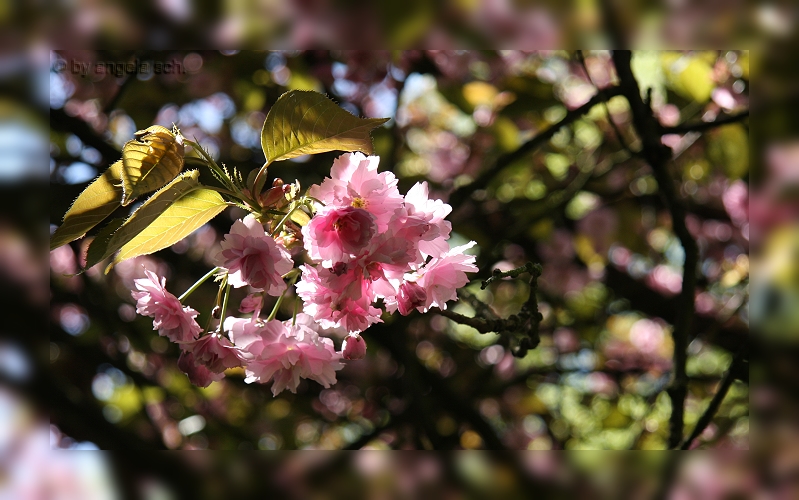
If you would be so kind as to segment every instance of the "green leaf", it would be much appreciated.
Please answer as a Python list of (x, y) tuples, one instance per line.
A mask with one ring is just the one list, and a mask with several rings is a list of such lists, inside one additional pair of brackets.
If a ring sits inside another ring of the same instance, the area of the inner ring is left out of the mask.
[(261, 142), (268, 163), (300, 156), (338, 150), (345, 151), (358, 151), (368, 154), (373, 154), (373, 144), (369, 134), (371, 130), (386, 122), (389, 118), (365, 119), (356, 117), (344, 110), (324, 95), (311, 91), (293, 90), (282, 95), (268, 113), (261, 133)]
[(123, 160), (122, 179), (123, 191), (122, 206), (127, 205), (140, 195), (159, 189), (177, 176), (184, 166), (184, 149), (182, 137), (161, 126), (152, 126), (144, 130), (136, 132), (136, 139), (127, 142), (123, 148)]
[[(125, 220), (124, 218), (114, 218), (105, 227), (98, 232), (88, 249), (86, 257), (86, 262), (98, 262), (103, 259), (113, 234), (124, 224)], [(92, 266), (87, 266), (84, 270), (88, 268)]]
[(300, 226), (303, 227), (310, 222), (311, 218), (305, 211), (300, 208), (291, 212), (290, 219), (291, 220)]
[(123, 246), (106, 272), (117, 263), (137, 256), (150, 254), (174, 244), (186, 237), (224, 210), (228, 205), (218, 192), (208, 189), (196, 189), (184, 195), (173, 203), (140, 233)]
[(53, 234), (50, 241), (50, 250), (54, 249), (82, 237), (88, 231), (101, 222), (113, 212), (120, 205), (122, 197), (122, 189), (120, 183), (122, 167), (121, 159), (113, 164), (81, 193), (64, 216), (63, 223)]
[[(86, 269), (109, 257), (125, 245), (146, 228), (177, 200), (200, 186), (198, 179), (199, 175), (199, 170), (192, 170), (183, 173), (151, 197), (135, 211), (104, 245), (102, 241), (96, 241), (92, 243), (87, 254)], [(99, 245), (97, 249), (93, 249), (95, 244)]]

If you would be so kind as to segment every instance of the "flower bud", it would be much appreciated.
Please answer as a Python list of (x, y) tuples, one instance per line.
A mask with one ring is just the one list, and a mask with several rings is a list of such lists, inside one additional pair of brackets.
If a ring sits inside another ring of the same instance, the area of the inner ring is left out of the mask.
[(427, 296), (426, 291), (421, 286), (414, 282), (406, 281), (400, 286), (399, 293), (397, 297), (397, 303), (400, 314), (407, 315), (414, 309), (426, 304)]
[(343, 341), (342, 348), (342, 358), (349, 360), (355, 360), (364, 358), (366, 351), (366, 343), (360, 335), (355, 334), (351, 334)]

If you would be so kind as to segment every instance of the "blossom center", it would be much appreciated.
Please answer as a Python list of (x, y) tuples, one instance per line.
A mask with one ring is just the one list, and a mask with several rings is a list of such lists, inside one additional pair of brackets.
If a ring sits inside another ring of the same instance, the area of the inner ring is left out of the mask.
[(352, 207), (357, 208), (365, 209), (368, 205), (367, 201), (360, 197), (355, 197), (357, 198), (354, 198), (351, 204)]

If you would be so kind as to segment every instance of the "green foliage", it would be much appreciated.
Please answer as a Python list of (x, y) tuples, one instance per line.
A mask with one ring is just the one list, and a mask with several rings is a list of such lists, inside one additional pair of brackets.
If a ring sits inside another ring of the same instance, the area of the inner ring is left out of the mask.
[(145, 130), (136, 132), (136, 139), (127, 142), (123, 148), (122, 185), (123, 189), (122, 206), (127, 205), (139, 196), (162, 187), (177, 176), (184, 166), (184, 150), (182, 138), (163, 127), (155, 125)]
[(199, 170), (192, 170), (182, 174), (149, 199), (131, 215), (119, 229), (106, 242), (96, 239), (89, 248), (90, 259), (87, 255), (86, 269), (109, 257), (115, 252), (124, 246), (156, 220), (163, 212), (179, 199), (200, 186), (198, 180)]
[(113, 264), (141, 255), (149, 254), (175, 244), (212, 219), (227, 207), (227, 203), (218, 192), (198, 186), (194, 190), (188, 191), (172, 203), (153, 221), (142, 231), (121, 248), (119, 253), (115, 258)]
[(314, 154), (337, 150), (346, 151), (358, 151), (372, 155), (373, 145), (369, 132), (387, 121), (389, 118), (365, 119), (356, 117), (341, 108), (325, 96), (316, 92), (296, 90), (285, 93), (278, 100), (267, 115), (261, 134), (261, 142), (268, 163), (293, 158), (307, 154)]
[[(119, 252), (106, 272), (119, 262), (138, 256), (152, 253), (175, 244), (212, 219), (231, 204), (247, 209), (267, 219), (285, 214), (260, 205), (248, 194), (260, 191), (253, 185), (248, 191), (238, 169), (220, 166), (200, 144), (184, 139), (176, 127), (174, 131), (156, 125), (135, 133), (137, 137), (124, 145), (122, 159), (115, 163), (81, 194), (64, 217), (64, 223), (51, 237), (51, 249), (79, 238), (107, 217), (118, 207), (128, 205), (142, 194), (160, 189), (126, 219), (116, 219), (100, 231), (88, 249), (85, 269), (89, 268)], [(262, 144), (269, 162), (335, 150), (356, 151), (373, 154), (373, 147), (370, 131), (389, 119), (362, 119), (348, 113), (322, 94), (310, 91), (289, 91), (279, 98), (265, 120), (262, 132)], [(184, 165), (184, 141), (200, 154), (200, 161), (224, 188), (205, 187), (199, 183), (199, 171), (193, 169), (178, 176)], [(279, 226), (288, 218), (300, 226), (308, 223), (310, 216), (302, 209), (289, 211)], [(252, 178), (252, 184), (264, 180), (263, 175)], [(219, 192), (234, 198), (228, 202)]]
[(111, 165), (106, 171), (86, 188), (78, 197), (64, 216), (63, 223), (53, 234), (50, 241), (50, 251), (81, 237), (111, 214), (120, 204), (122, 197), (122, 189), (120, 185), (122, 166), (121, 160)]

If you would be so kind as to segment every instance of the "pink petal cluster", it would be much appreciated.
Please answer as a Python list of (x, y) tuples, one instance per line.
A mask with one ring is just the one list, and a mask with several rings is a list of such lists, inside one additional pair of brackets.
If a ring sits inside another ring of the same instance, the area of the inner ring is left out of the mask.
[(331, 178), (327, 178), (318, 186), (312, 186), (309, 190), (309, 195), (321, 201), (327, 206), (363, 208), (375, 216), (379, 231), (384, 231), (388, 226), (395, 211), (403, 206), (404, 200), (397, 188), (397, 180), (393, 173), (387, 172), (377, 173), (379, 157), (366, 156), (361, 153), (349, 153), (341, 156), (334, 161), (331, 170)]
[(181, 348), (186, 352), (191, 352), (195, 363), (204, 365), (210, 371), (217, 374), (222, 373), (227, 369), (241, 366), (242, 362), (239, 350), (225, 337), (217, 333), (212, 333), (190, 342), (181, 344)]
[(207, 387), (213, 382), (222, 380), (225, 376), (224, 373), (217, 373), (213, 372), (203, 364), (198, 364), (195, 359), (192, 351), (183, 351), (178, 360), (178, 368), (185, 373), (186, 373), (191, 383), (199, 387)]
[(427, 183), (417, 183), (403, 197), (397, 189), (397, 179), (389, 172), (377, 173), (379, 157), (367, 157), (359, 153), (341, 155), (333, 164), (330, 178), (309, 189), (309, 194), (325, 204), (302, 231), (304, 246), (315, 265), (302, 265), (302, 277), (297, 286), (297, 292), (304, 302), (304, 311), (311, 316), (324, 328), (342, 328), (351, 333), (357, 333), (380, 321), (381, 310), (373, 305), (381, 299), (389, 312), (399, 310), (404, 316), (414, 309), (425, 311), (432, 307), (446, 308), (447, 300), (457, 300), (456, 289), (469, 282), (466, 272), (476, 272), (475, 258), (464, 253), (473, 243), (450, 249), (448, 241), (452, 225), (444, 219), (451, 211), (451, 207), (440, 200), (430, 200)]
[(289, 253), (282, 245), (264, 231), (263, 226), (253, 215), (249, 215), (242, 220), (235, 221), (230, 231), (224, 238), (221, 244), (222, 249), (217, 258), (218, 264), (228, 270), (228, 283), (236, 288), (248, 285), (255, 289), (264, 290), (270, 295), (278, 296), (286, 289), (286, 285), (282, 277), (293, 268), (293, 262)]
[(335, 351), (332, 339), (321, 337), (312, 329), (313, 319), (304, 314), (298, 314), (294, 325), (290, 320), (284, 322), (273, 320), (262, 323), (250, 320), (231, 318), (225, 323), (230, 327), (231, 337), (241, 351), (247, 383), (257, 382), (264, 383), (272, 380), (272, 391), (275, 396), (286, 389), (295, 393), (301, 379), (312, 379), (327, 388), (336, 383), (336, 371), (342, 369), (341, 354)]
[(160, 336), (164, 336), (175, 342), (186, 342), (194, 339), (201, 333), (201, 328), (194, 319), (199, 313), (190, 307), (182, 305), (178, 298), (165, 289), (165, 278), (160, 278), (153, 272), (145, 269), (146, 278), (133, 280), (137, 290), (132, 292), (132, 296), (137, 302), (136, 313), (154, 318), (153, 329), (158, 331)]

